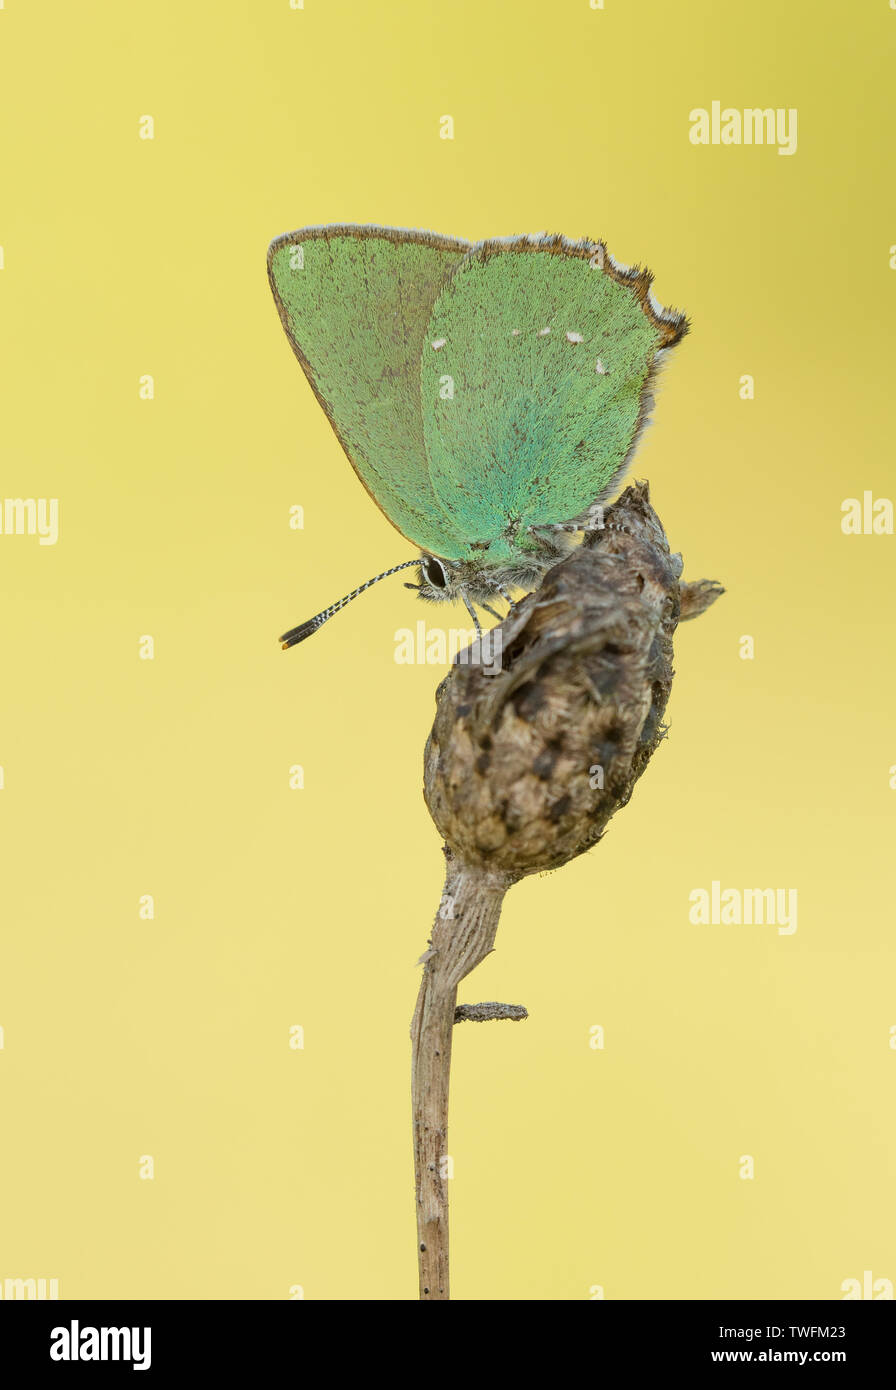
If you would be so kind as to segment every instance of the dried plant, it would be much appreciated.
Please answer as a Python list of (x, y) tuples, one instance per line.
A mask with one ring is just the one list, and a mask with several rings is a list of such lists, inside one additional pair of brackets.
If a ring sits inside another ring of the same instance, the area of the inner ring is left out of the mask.
[(665, 532), (650, 503), (647, 483), (631, 485), (605, 514), (603, 527), (587, 533), (584, 542), (473, 649), (473, 661), (457, 662), (437, 690), (437, 712), (425, 753), (425, 795), (428, 809), (445, 842), (446, 883), (427, 950), (422, 957), (423, 976), (412, 1026), (414, 1131), (420, 1298), (444, 1300), (449, 1297), (447, 1177), (444, 1172), (452, 1034), (456, 1022), (525, 1018), (523, 1007), (496, 1003), (457, 1006), (457, 986), (492, 949), (507, 888), (529, 874), (560, 867), (598, 842), (612, 816), (630, 800), (634, 786), (665, 734), (663, 719), (672, 684), (672, 641), (678, 622), (701, 614), (723, 591), (716, 582), (681, 583), (682, 557), (670, 554)]

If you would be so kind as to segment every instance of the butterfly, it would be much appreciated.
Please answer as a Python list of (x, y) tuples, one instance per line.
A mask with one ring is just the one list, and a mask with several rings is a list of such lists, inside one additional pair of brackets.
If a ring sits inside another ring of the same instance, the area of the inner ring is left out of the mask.
[(649, 271), (614, 261), (603, 243), (542, 234), (470, 242), (429, 232), (380, 226), (314, 225), (276, 238), (268, 250), (268, 274), (276, 305), (292, 349), (362, 484), (398, 531), (421, 550), (420, 556), (386, 570), (279, 639), (285, 649), (303, 640), (371, 585), (412, 565), (418, 569), (416, 589), (422, 600), (463, 600), (479, 632), (475, 603), (499, 618), (491, 603), (501, 597), (512, 607), (511, 588), (532, 589), (572, 546), (619, 484), (650, 415), (657, 367), (690, 327), (684, 314), (662, 307), (653, 296)]

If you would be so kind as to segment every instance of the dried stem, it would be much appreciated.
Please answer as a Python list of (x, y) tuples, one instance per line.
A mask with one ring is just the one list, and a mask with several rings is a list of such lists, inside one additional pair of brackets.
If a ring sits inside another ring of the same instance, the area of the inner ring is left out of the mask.
[(411, 1029), (413, 1050), (412, 1085), (420, 1298), (427, 1301), (449, 1299), (449, 1272), (447, 1131), (452, 1035), (455, 1022), (457, 987), (461, 980), (492, 951), (505, 892), (514, 880), (511, 876), (449, 859), (445, 888), (424, 961), (424, 972)]

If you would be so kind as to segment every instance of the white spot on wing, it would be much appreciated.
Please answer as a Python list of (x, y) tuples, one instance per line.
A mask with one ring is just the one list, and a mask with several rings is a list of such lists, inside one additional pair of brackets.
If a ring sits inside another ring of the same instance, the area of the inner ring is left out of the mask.
[(608, 374), (608, 370), (601, 359), (598, 358), (595, 365), (596, 373), (601, 375)]
[(566, 339), (571, 343), (579, 344), (583, 342), (584, 338), (582, 334), (574, 331), (566, 332)]
[(511, 330), (511, 336), (520, 336), (521, 332), (517, 327)]
[(550, 335), (551, 331), (550, 325), (538, 331), (538, 336), (546, 336)]
[(440, 338), (432, 341), (431, 345), (434, 350), (439, 350), (446, 345), (448, 339), (444, 338)]

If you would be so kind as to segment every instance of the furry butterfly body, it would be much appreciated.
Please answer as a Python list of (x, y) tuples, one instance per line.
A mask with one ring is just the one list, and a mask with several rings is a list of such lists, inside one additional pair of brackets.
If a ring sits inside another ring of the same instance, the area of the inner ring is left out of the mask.
[[(483, 602), (514, 587), (530, 588), (564, 554), (593, 507), (612, 494), (627, 468), (652, 405), (652, 383), (663, 354), (688, 331), (685, 316), (661, 307), (652, 295), (650, 272), (617, 264), (602, 243), (543, 235), (469, 242), (425, 232), (342, 225), (305, 228), (274, 240), (267, 255), (270, 284), (288, 340), (359, 478), (395, 527), (419, 549), (420, 597)], [(319, 616), (323, 622), (352, 596)]]

